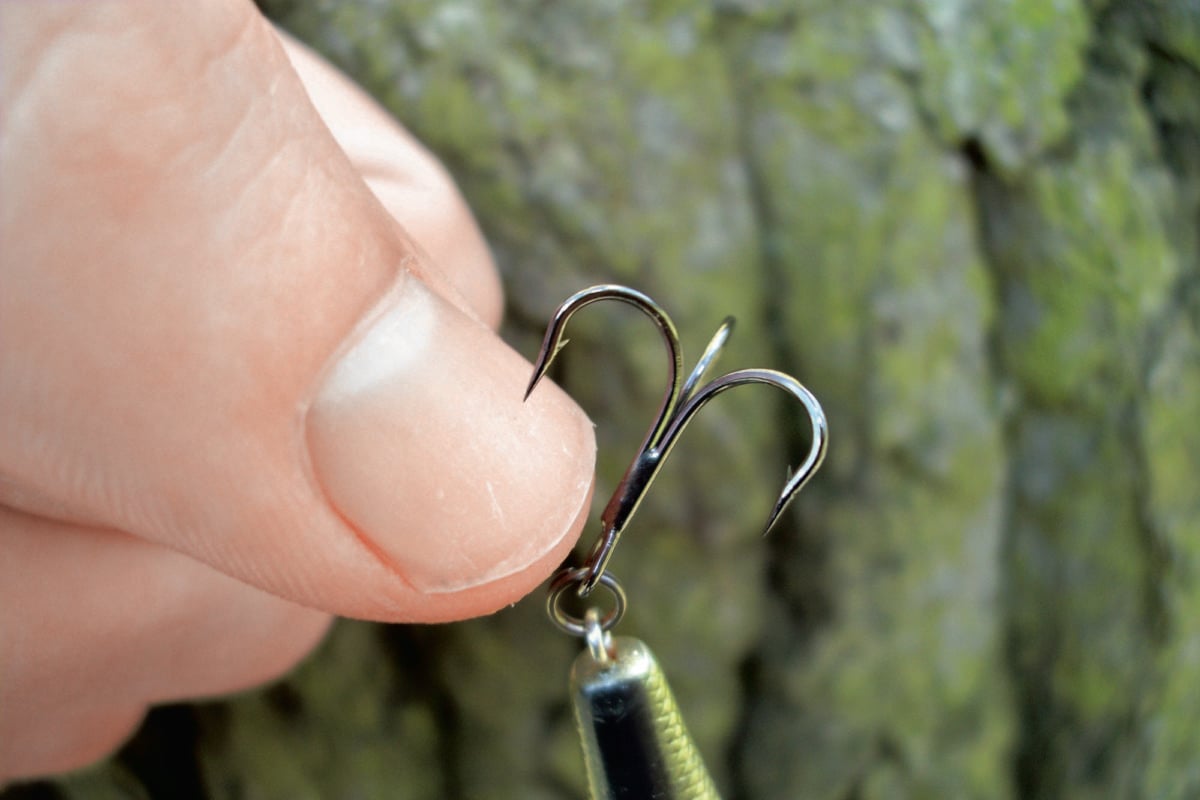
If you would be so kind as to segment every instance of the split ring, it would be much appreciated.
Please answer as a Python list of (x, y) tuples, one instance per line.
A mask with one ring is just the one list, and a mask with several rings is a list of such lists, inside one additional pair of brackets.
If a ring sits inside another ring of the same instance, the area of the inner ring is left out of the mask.
[[(576, 636), (587, 637), (589, 630), (586, 617), (575, 616), (564, 610), (561, 605), (563, 597), (569, 589), (582, 585), (589, 579), (591, 571), (587, 566), (560, 572), (551, 582), (546, 604), (547, 613), (552, 622), (563, 631)], [(607, 588), (613, 599), (613, 606), (599, 621), (600, 630), (605, 633), (618, 623), (624, 615), (627, 605), (625, 592), (622, 586), (614, 577), (606, 573), (602, 573), (599, 578), (599, 584)]]

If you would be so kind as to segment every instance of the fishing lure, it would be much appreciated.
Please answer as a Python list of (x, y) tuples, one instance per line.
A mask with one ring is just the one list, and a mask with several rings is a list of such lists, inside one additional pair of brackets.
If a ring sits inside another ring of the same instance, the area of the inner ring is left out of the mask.
[[(601, 516), (602, 531), (581, 567), (563, 569), (552, 579), (547, 600), (547, 615), (558, 628), (584, 639), (587, 646), (574, 662), (570, 680), (574, 710), (582, 746), (592, 800), (717, 800), (717, 790), (685, 726), (664, 674), (646, 644), (634, 638), (612, 636), (610, 631), (623, 617), (627, 603), (623, 587), (607, 570), (614, 548), (684, 428), (701, 408), (719, 394), (739, 385), (764, 384), (781, 389), (803, 404), (811, 426), (811, 446), (800, 466), (789, 476), (767, 519), (764, 534), (774, 526), (782, 512), (821, 465), (827, 448), (827, 422), (819, 402), (802, 384), (784, 373), (766, 369), (738, 369), (702, 384), (704, 376), (719, 354), (734, 327), (732, 317), (723, 321), (688, 378), (680, 384), (683, 362), (677, 330), (668, 315), (647, 295), (624, 286), (604, 285), (584, 289), (565, 300), (550, 320), (525, 397), (530, 395), (564, 344), (564, 328), (573, 314), (590, 304), (611, 299), (637, 307), (655, 322), (666, 344), (669, 361), (667, 389), (655, 420)], [(591, 605), (581, 617), (565, 610), (563, 602), (569, 591), (586, 600), (599, 585), (611, 594), (611, 608), (605, 613)]]

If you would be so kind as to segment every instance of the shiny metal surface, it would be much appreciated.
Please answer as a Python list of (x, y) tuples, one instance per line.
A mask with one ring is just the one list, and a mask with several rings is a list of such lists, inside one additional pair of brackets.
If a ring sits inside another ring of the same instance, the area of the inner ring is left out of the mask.
[(592, 800), (718, 800), (719, 795), (684, 724), (666, 679), (649, 649), (639, 640), (626, 637), (614, 637), (604, 659), (597, 659), (586, 649), (576, 659), (571, 674), (573, 705), (582, 743), (589, 787)]
[(799, 467), (789, 477), (768, 518), (764, 533), (769, 531), (790, 502), (818, 469), (826, 453), (828, 434), (826, 418), (818, 401), (802, 384), (784, 373), (763, 369), (749, 369), (732, 372), (700, 385), (705, 373), (718, 356), (734, 325), (730, 317), (721, 324), (692, 373), (681, 388), (682, 355), (676, 328), (664, 310), (647, 295), (624, 286), (600, 285), (577, 292), (561, 304), (550, 321), (525, 395), (529, 396), (566, 342), (563, 337), (568, 320), (582, 308), (602, 300), (617, 300), (638, 308), (655, 322), (665, 342), (668, 358), (667, 387), (658, 412), (642, 444), (601, 515), (602, 530), (585, 561), (585, 574), (577, 580), (579, 596), (587, 597), (600, 581), (618, 540), (686, 425), (703, 406), (722, 392), (739, 385), (760, 384), (775, 386), (791, 395), (805, 407), (811, 426), (811, 447)]
[(596, 608), (589, 608), (583, 617), (572, 615), (561, 606), (568, 590), (578, 586), (590, 574), (586, 567), (562, 570), (552, 579), (547, 596), (546, 609), (550, 620), (561, 630), (572, 635), (586, 637), (588, 633), (587, 615), (595, 612), (602, 631), (606, 632), (616, 625), (624, 615), (627, 605), (627, 598), (623, 587), (613, 575), (606, 573), (600, 574), (599, 583), (609, 589), (613, 600), (613, 608), (606, 614), (599, 616)]

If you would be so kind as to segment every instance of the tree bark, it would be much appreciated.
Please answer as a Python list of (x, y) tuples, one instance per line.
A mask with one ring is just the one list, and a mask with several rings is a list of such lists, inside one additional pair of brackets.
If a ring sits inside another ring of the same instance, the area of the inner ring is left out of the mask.
[[(655, 649), (725, 798), (1188, 798), (1200, 796), (1200, 134), (1200, 7), (1192, 0), (933, 0), (518, 3), (463, 2), (329, 3), (269, 0), (266, 11), (360, 80), (450, 166), (489, 237), (509, 291), (508, 339), (532, 357), (551, 309), (574, 290), (599, 282), (626, 282), (651, 294), (673, 314), (692, 358), (726, 313), (741, 319), (723, 367), (768, 366), (791, 372), (818, 395), (830, 416), (831, 442), (827, 464), (769, 540), (757, 536), (785, 470), (808, 446), (801, 418), (772, 392), (737, 391), (698, 416), (613, 561), (632, 599), (623, 629)], [(159, 711), (117, 760), (41, 789), (64, 797), (465, 798), (544, 800), (584, 796), (584, 777), (566, 702), (566, 670), (577, 645), (551, 629), (536, 596), (492, 618), (431, 629), (343, 622), (315, 658), (279, 686), (228, 701)], [(634, 314), (594, 309), (576, 320), (558, 379), (598, 421), (600, 501), (643, 436), (662, 388), (661, 343)]]

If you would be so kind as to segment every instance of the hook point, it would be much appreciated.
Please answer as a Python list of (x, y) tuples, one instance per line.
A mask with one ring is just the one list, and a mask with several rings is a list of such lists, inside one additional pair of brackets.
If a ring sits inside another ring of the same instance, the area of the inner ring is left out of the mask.
[(781, 498), (776, 503), (771, 512), (763, 529), (762, 536), (765, 537), (771, 532), (778, 522), (790, 499)]
[(525, 391), (523, 402), (527, 401), (533, 391), (541, 380), (547, 373), (553, 361), (570, 340), (562, 338), (550, 350), (544, 342), (542, 349), (538, 355), (530, 381)]
[(527, 402), (531, 394), (539, 382), (542, 376), (542, 373), (535, 371), (524, 393), (523, 402)]

